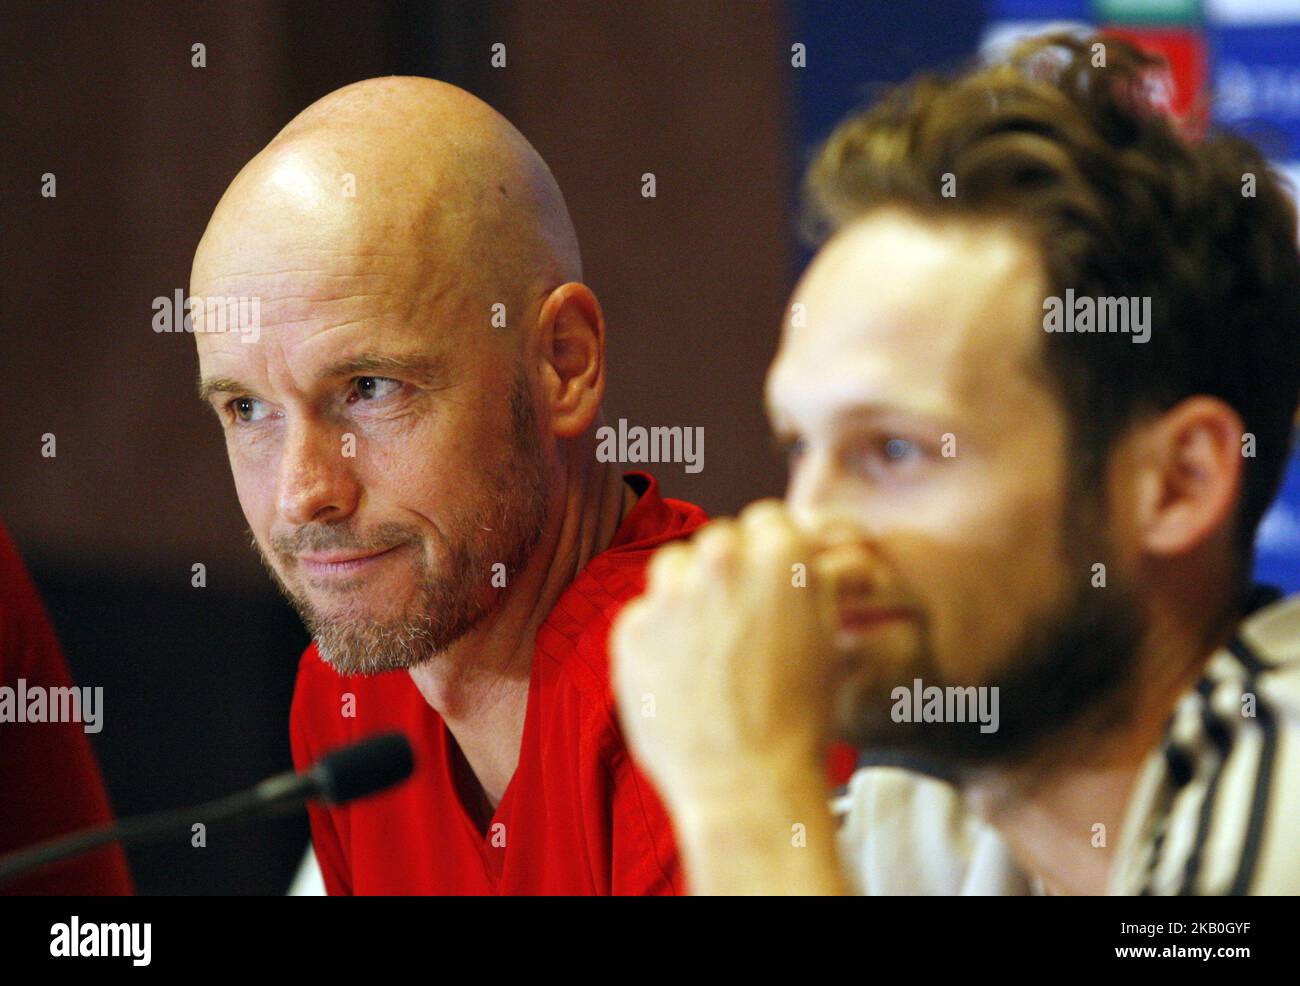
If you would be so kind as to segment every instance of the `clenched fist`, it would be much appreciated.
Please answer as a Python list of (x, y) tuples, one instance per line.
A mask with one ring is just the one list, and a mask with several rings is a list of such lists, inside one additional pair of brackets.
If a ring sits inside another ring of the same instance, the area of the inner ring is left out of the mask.
[[(775, 880), (784, 868), (761, 856), (787, 843), (791, 826), (807, 825), (825, 835), (831, 831), (825, 801), (824, 752), (829, 733), (832, 684), (838, 660), (835, 580), (818, 557), (818, 546), (798, 530), (779, 501), (761, 501), (748, 507), (736, 521), (714, 520), (689, 543), (665, 546), (651, 562), (646, 593), (625, 607), (612, 632), (613, 682), (627, 739), (637, 759), (655, 781), (675, 820), (688, 855), (688, 877), (698, 891), (702, 882), (715, 891), (816, 892), (808, 887), (794, 888), (710, 879), (701, 873), (722, 852), (734, 862), (748, 852), (756, 853), (753, 866)], [(823, 873), (820, 890), (835, 885), (833, 876)], [(817, 856), (823, 864), (830, 858), (823, 845)]]
[(828, 676), (834, 657), (831, 629), (834, 613), (815, 575), (812, 544), (800, 534), (778, 501), (761, 501), (748, 507), (737, 521), (714, 520), (690, 542), (669, 545), (658, 552), (651, 564), (646, 594), (626, 606), (613, 630), (614, 683), (627, 736), (639, 759), (669, 800), (728, 797), (770, 775), (776, 766), (801, 769), (819, 762), (828, 727)]

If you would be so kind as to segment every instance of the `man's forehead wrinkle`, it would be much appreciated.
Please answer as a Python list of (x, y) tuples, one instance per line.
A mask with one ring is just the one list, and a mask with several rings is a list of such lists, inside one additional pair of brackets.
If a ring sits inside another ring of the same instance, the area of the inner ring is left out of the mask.
[(218, 351), (210, 354), (211, 372), (205, 374), (200, 366), (199, 393), (205, 398), (217, 393), (259, 391), (258, 380), (267, 379), (274, 391), (278, 383), (287, 384), (289, 393), (308, 393), (316, 382), (337, 377), (402, 371), (414, 374), (430, 385), (445, 386), (450, 378), (452, 362), (447, 353), (412, 348), (412, 340), (397, 340), (368, 333), (336, 343), (326, 336), (348, 326), (339, 323), (286, 345), (271, 345), (255, 353), (242, 347), (224, 355), (255, 359), (250, 366), (240, 359), (230, 362)]
[[(241, 255), (240, 270), (229, 271), (213, 269), (205, 272), (201, 284), (195, 284), (197, 294), (249, 296), (261, 298), (263, 317), (275, 306), (297, 302), (327, 304), (354, 301), (359, 303), (376, 302), (379, 312), (403, 311), (407, 315), (429, 290), (432, 278), (426, 260), (413, 251), (388, 255), (382, 261), (372, 254), (336, 253), (320, 257), (320, 263), (309, 266), (311, 260), (296, 255), (292, 260), (268, 262), (265, 267), (249, 268), (250, 258)], [(336, 269), (353, 264), (356, 269)]]
[[(386, 275), (390, 273), (388, 269), (365, 270), (330, 270), (328, 266), (317, 264), (306, 266), (283, 266), (267, 263), (245, 270), (225, 271), (212, 275), (215, 278), (250, 277), (272, 276), (283, 274), (311, 274), (323, 277), (349, 278)], [(359, 262), (371, 260), (418, 262), (422, 259), (418, 250), (382, 254), (368, 251), (363, 252), (328, 250), (319, 250), (322, 260), (334, 260), (342, 258), (361, 266)], [(299, 249), (294, 252), (300, 256), (308, 251)]]
[(256, 227), (234, 227), (220, 246), (215, 245), (207, 250), (208, 266), (214, 269), (211, 276), (259, 276), (281, 273), (303, 273), (334, 277), (363, 276), (375, 274), (388, 274), (395, 270), (419, 264), (425, 251), (414, 242), (410, 249), (392, 251), (316, 246), (303, 239), (283, 242), (269, 241)]
[(281, 267), (269, 267), (255, 270), (224, 272), (207, 278), (213, 281), (221, 281), (233, 279), (250, 279), (262, 277), (272, 277), (290, 274), (303, 274), (324, 278), (355, 279), (365, 277), (384, 276), (384, 272), (338, 272), (325, 270), (318, 267), (287, 268)]

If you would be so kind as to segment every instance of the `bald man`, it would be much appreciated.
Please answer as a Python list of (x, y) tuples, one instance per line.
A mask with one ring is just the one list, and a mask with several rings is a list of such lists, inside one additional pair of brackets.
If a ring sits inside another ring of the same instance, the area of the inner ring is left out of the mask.
[(393, 77), (349, 85), (305, 109), (242, 170), (218, 204), (197, 251), (191, 275), (192, 299), (244, 299), (255, 324), (217, 323), (194, 306), (202, 397), (221, 419), (237, 493), (259, 555), (315, 638), (300, 663), (290, 720), (294, 760), (300, 769), (333, 747), (392, 728), (406, 733), (416, 752), (416, 774), (400, 788), (349, 806), (311, 809), (313, 841), (329, 893), (660, 894), (683, 890), (667, 815), (625, 752), (612, 710), (605, 639), (614, 612), (643, 588), (643, 570), (654, 547), (698, 528), (707, 519), (697, 507), (660, 496), (654, 478), (597, 462), (595, 437), (605, 385), (605, 327), (598, 300), (583, 283), (578, 243), (561, 194), (543, 160), (505, 119), (464, 91), (431, 80)]

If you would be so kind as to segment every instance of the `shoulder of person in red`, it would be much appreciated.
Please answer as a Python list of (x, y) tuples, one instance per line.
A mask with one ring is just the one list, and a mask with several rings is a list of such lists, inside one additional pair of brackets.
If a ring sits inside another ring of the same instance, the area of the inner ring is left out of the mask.
[[(96, 759), (82, 722), (0, 722), (0, 790), (7, 794), (0, 802), (0, 855), (70, 832), (112, 822), (114, 817)], [(14, 543), (0, 523), (0, 686), (15, 690), (21, 678), (27, 688), (72, 688), (73, 680), (43, 604)], [(0, 893), (15, 895), (121, 895), (135, 892), (125, 857), (119, 846), (112, 846), (42, 869), (0, 888)]]

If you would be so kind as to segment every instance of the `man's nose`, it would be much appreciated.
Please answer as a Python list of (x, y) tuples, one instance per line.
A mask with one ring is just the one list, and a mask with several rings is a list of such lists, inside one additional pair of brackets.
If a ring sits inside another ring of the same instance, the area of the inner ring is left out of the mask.
[(301, 525), (314, 521), (330, 521), (348, 517), (356, 508), (361, 492), (354, 469), (355, 460), (344, 455), (343, 436), (323, 424), (300, 420), (290, 425), (281, 458), (278, 497), (279, 514), (288, 524)]
[(792, 519), (805, 534), (812, 535), (823, 526), (826, 513), (832, 507), (836, 494), (836, 481), (835, 472), (829, 456), (820, 450), (812, 449), (805, 453), (791, 475), (785, 500)]

